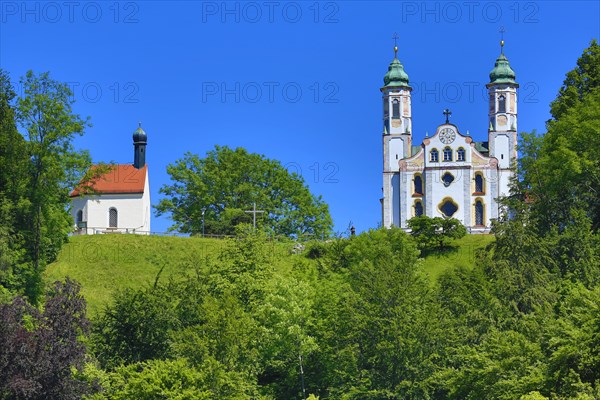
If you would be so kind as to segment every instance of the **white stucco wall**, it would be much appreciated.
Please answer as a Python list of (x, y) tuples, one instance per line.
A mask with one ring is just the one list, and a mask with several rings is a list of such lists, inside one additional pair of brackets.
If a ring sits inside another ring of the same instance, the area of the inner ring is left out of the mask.
[(103, 233), (109, 229), (109, 209), (114, 208), (118, 211), (117, 231), (122, 232), (145, 234), (149, 234), (151, 230), (150, 220), (151, 204), (148, 174), (146, 174), (144, 193), (134, 194), (107, 194), (77, 197), (72, 199), (72, 203), (71, 214), (75, 223), (77, 219), (77, 214), (80, 209), (83, 213), (83, 221), (87, 223), (87, 234)]
[[(421, 201), (424, 207), (425, 216), (434, 217), (444, 216), (439, 207), (446, 198), (450, 198), (458, 209), (453, 216), (467, 226), (478, 232), (488, 231), (491, 224), (491, 219), (497, 217), (497, 205), (494, 199), (500, 194), (504, 194), (511, 173), (507, 170), (499, 170), (494, 159), (483, 156), (474, 149), (471, 137), (457, 133), (453, 143), (443, 143), (439, 137), (439, 131), (446, 126), (440, 126), (433, 137), (425, 139), (423, 146), (423, 150), (412, 157), (400, 160), (399, 189), (393, 180), (389, 181), (389, 190), (383, 190), (389, 195), (389, 210), (383, 210), (389, 213), (389, 224), (407, 228), (406, 221), (415, 216), (415, 201)], [(475, 211), (475, 204), (476, 200), (482, 200), (484, 208), (484, 228), (476, 226)], [(419, 196), (414, 193), (414, 180), (415, 174), (421, 174), (423, 181), (423, 196)], [(475, 176), (479, 173), (484, 177), (484, 192), (475, 194)], [(452, 161), (443, 161), (443, 151), (444, 147), (450, 147), (452, 151)], [(430, 162), (429, 151), (434, 148), (439, 151), (439, 162)], [(465, 151), (465, 161), (457, 161), (457, 150), (462, 147)], [(442, 178), (447, 172), (455, 178), (447, 187)], [(399, 202), (395, 199), (400, 196)]]

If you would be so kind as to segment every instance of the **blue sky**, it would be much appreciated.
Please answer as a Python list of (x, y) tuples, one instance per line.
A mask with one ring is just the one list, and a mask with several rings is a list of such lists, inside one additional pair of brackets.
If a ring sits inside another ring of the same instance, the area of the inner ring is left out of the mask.
[[(90, 150), (95, 161), (132, 162), (133, 152), (131, 135), (141, 120), (148, 135), (148, 156), (153, 204), (160, 200), (159, 188), (170, 181), (165, 167), (188, 151), (203, 155), (217, 144), (244, 148), (281, 161), (290, 171), (301, 173), (313, 192), (322, 196), (329, 206), (337, 231), (344, 231), (351, 221), (360, 232), (380, 223), (382, 114), (380, 86), (393, 54), (393, 32), (398, 33), (399, 56), (414, 88), (412, 101), (414, 141), (419, 142), (445, 120), (441, 110), (451, 108), (453, 121), (464, 134), (468, 130), (475, 140), (487, 140), (487, 108), (484, 95), (489, 73), (499, 52), (499, 28), (505, 26), (505, 52), (521, 86), (519, 96), (519, 131), (543, 131), (549, 108), (565, 76), (591, 40), (600, 36), (600, 10), (599, 1), (452, 2), (390, 1), (376, 2), (342, 1), (307, 2), (283, 1), (233, 2), (210, 1), (36, 2), (4, 1), (0, 3), (0, 67), (8, 71), (15, 82), (28, 70), (50, 71), (54, 78), (69, 83), (74, 90), (76, 112), (91, 117), (93, 125), (75, 145)], [(153, 218), (152, 231), (166, 231), (171, 223), (167, 217)]]

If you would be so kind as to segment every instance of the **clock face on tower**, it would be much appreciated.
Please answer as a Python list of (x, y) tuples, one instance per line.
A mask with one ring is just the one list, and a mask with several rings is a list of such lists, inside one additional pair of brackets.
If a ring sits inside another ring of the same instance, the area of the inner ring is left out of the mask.
[(453, 142), (456, 138), (456, 134), (454, 130), (450, 128), (445, 128), (440, 131), (440, 141), (445, 144), (449, 144)]

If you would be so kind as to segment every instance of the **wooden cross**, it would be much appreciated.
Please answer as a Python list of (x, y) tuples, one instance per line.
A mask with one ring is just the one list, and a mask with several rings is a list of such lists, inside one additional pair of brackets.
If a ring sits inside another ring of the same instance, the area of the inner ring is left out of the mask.
[(449, 118), (452, 113), (449, 109), (445, 109), (443, 112), (443, 113), (446, 117), (446, 122), (444, 123), (448, 124), (449, 122)]
[(246, 213), (250, 213), (253, 214), (253, 226), (255, 230), (256, 228), (256, 214), (259, 213), (264, 213), (265, 211), (256, 209), (256, 204), (254, 201), (253, 206), (253, 208), (254, 209), (245, 211)]

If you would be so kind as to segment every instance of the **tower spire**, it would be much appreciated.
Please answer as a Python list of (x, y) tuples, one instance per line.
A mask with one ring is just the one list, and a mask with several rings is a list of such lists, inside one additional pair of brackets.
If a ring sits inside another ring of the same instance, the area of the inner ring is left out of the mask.
[(138, 122), (139, 126), (133, 134), (134, 156), (134, 167), (139, 170), (145, 166), (145, 156), (147, 141), (147, 135), (145, 131), (141, 128), (141, 122)]
[(501, 35), (501, 39), (500, 43), (501, 49), (501, 54), (503, 54), (504, 40), (504, 34), (505, 30), (504, 26), (501, 26), (499, 30), (499, 31)]
[(400, 37), (396, 34), (398, 33), (394, 33), (392, 37), (393, 40), (394, 38), (394, 58), (397, 58), (397, 53), (398, 49), (397, 44), (397, 39)]

